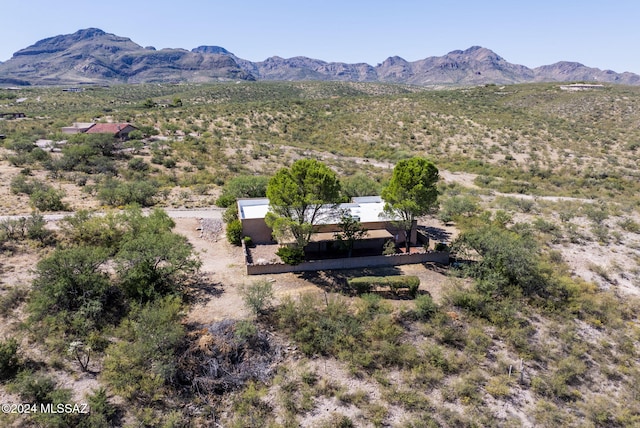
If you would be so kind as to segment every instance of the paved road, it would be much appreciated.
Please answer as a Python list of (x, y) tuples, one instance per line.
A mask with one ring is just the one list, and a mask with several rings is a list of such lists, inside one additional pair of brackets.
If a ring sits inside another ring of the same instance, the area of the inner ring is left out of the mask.
[[(167, 214), (172, 218), (204, 218), (221, 219), (224, 209), (217, 207), (211, 207), (209, 208), (187, 209), (164, 209)], [(55, 213), (43, 214), (44, 219), (47, 221), (57, 221), (61, 220), (65, 217), (73, 215), (75, 212), (65, 212), (61, 213)], [(32, 214), (28, 214), (24, 214), (7, 216), (0, 216), (0, 222), (9, 219), (16, 219), (28, 217)], [(143, 212), (149, 212), (149, 209), (144, 209)]]

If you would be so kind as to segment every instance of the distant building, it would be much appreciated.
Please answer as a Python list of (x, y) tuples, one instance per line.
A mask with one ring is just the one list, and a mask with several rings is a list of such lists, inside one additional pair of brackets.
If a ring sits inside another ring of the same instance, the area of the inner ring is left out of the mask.
[(128, 123), (96, 123), (84, 132), (90, 134), (110, 134), (119, 139), (124, 140), (129, 140), (129, 133), (133, 131), (139, 129)]
[(77, 122), (72, 125), (73, 126), (67, 127), (63, 127), (62, 129), (62, 133), (65, 134), (72, 134), (83, 133), (85, 132), (91, 127), (96, 124), (94, 122), (84, 123)]
[(562, 90), (571, 91), (582, 91), (586, 90), (603, 89), (605, 85), (599, 84), (571, 84), (567, 85), (564, 85), (560, 86), (561, 91)]
[(0, 118), (9, 119), (25, 118), (26, 117), (25, 113), (19, 112), (9, 112), (5, 113), (0, 113)]
[(96, 134), (110, 134), (123, 141), (129, 139), (129, 132), (139, 129), (128, 123), (74, 123), (71, 127), (62, 127), (62, 132), (65, 134), (75, 134), (79, 133)]

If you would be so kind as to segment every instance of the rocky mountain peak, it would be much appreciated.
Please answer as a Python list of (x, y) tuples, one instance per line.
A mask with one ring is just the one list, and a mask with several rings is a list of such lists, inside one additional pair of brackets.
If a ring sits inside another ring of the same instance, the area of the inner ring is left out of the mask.
[(234, 55), (226, 49), (222, 47), (218, 46), (199, 46), (195, 48), (190, 51), (196, 53), (213, 54), (217, 54), (232, 55)]

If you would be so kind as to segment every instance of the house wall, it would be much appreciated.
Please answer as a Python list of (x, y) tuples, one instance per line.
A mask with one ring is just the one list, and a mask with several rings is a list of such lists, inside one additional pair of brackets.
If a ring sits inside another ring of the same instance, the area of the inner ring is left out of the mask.
[(256, 219), (241, 219), (242, 227), (242, 232), (243, 236), (250, 236), (253, 242), (257, 244), (268, 244), (273, 242), (272, 233), (272, 229), (267, 226), (263, 218)]
[[(272, 231), (266, 224), (263, 218), (255, 219), (242, 219), (241, 221), (243, 228), (242, 230), (243, 236), (250, 236), (255, 244), (265, 244), (273, 242)], [(363, 227), (367, 230), (384, 229), (390, 232), (394, 237), (397, 236), (396, 243), (401, 244), (405, 242), (404, 231), (396, 227), (392, 222), (386, 221), (381, 221), (377, 222), (368, 222), (362, 223)], [(340, 232), (339, 225), (331, 224), (333, 225), (319, 225), (314, 230), (319, 233), (328, 232)], [(414, 246), (417, 241), (417, 222), (413, 222), (410, 241)]]

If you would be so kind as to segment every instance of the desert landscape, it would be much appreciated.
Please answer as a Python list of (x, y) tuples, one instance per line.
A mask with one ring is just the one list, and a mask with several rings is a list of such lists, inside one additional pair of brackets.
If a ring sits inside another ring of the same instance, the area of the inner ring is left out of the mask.
[[(623, 427), (640, 425), (638, 323), (640, 277), (640, 87), (609, 84), (577, 91), (564, 91), (559, 83), (433, 87), (367, 82), (234, 82), (91, 86), (74, 93), (55, 86), (0, 89), (0, 111), (20, 111), (25, 117), (0, 119), (0, 249), (0, 403), (87, 403), (90, 413), (7, 412), (0, 415), (2, 426), (119, 426), (304, 427), (561, 426)], [(378, 195), (388, 187), (397, 164), (416, 157), (428, 159), (438, 168), (437, 205), (417, 223), (451, 252), (451, 263), (247, 276), (243, 251), (228, 235), (236, 197), (265, 197), (267, 183), (280, 169), (309, 158), (324, 164), (339, 178), (343, 197)], [(377, 287), (360, 294), (348, 281), (362, 276), (419, 278), (416, 296)], [(126, 139), (61, 132), (74, 123), (128, 123), (136, 128)]]

